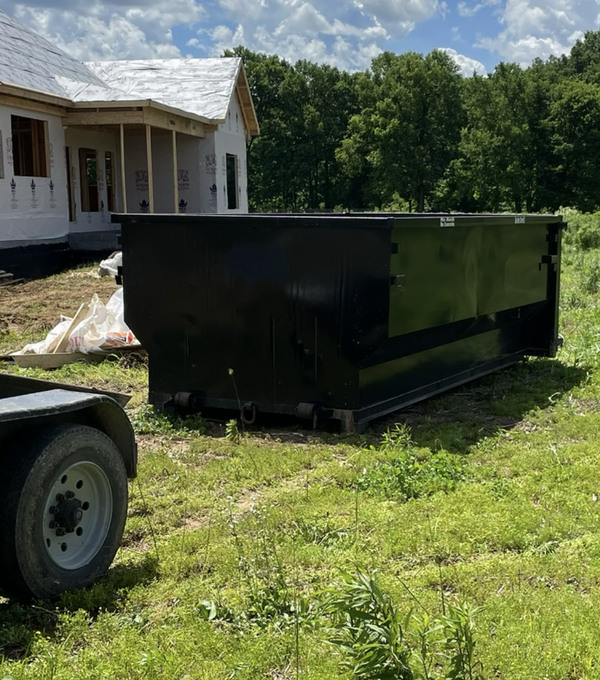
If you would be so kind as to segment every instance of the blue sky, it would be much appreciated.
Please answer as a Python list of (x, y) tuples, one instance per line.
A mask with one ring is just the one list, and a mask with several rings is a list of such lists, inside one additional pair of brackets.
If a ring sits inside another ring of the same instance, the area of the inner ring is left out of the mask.
[(499, 61), (514, 61), (526, 66), (536, 57), (544, 58), (568, 52), (573, 43), (588, 30), (597, 30), (599, 25), (600, 0), (337, 0), (153, 0), (33, 0), (25, 4), (0, 0), (0, 9), (81, 60), (219, 56), (225, 48), (242, 44), (252, 50), (278, 55), (290, 61), (302, 59), (329, 63), (348, 70), (367, 69), (372, 58), (384, 50), (400, 53), (411, 50), (426, 53), (435, 48), (447, 49), (465, 73), (491, 71)]

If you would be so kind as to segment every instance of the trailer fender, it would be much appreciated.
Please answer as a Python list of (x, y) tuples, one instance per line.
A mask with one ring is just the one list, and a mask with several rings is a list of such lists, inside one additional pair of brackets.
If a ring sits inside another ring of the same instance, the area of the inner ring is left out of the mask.
[(85, 425), (99, 430), (108, 436), (116, 445), (122, 457), (129, 478), (136, 477), (137, 461), (137, 450), (133, 428), (123, 408), (112, 398), (102, 394), (88, 394), (58, 389), (0, 399), (0, 453), (7, 449), (5, 443), (14, 437), (22, 435), (25, 429), (66, 424), (74, 424)]

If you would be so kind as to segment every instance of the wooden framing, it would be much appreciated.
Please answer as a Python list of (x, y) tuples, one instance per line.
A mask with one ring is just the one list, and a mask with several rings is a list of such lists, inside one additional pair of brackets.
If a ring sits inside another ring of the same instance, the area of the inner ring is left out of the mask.
[(65, 113), (67, 107), (72, 106), (72, 102), (68, 99), (63, 97), (57, 96), (22, 86), (0, 83), (0, 104), (17, 108), (21, 108), (31, 111), (35, 111), (52, 115), (61, 115)]
[(61, 116), (65, 115), (67, 109), (55, 107), (42, 103), (17, 97), (5, 95), (0, 93), (0, 105), (18, 109), (24, 109), (30, 114), (33, 112), (48, 115), (57, 116)]
[(103, 166), (105, 182), (106, 204), (107, 211), (111, 213), (116, 211), (116, 188), (115, 181), (116, 177), (115, 158), (112, 150), (107, 150), (102, 153), (103, 161)]
[(174, 201), (174, 212), (176, 215), (179, 211), (179, 201), (178, 178), (178, 170), (177, 147), (177, 133), (174, 129), (172, 132), (172, 148), (173, 170)]
[(130, 125), (149, 125), (153, 127), (173, 131), (200, 138), (204, 138), (207, 127), (204, 123), (152, 107), (138, 107), (134, 109), (117, 109), (109, 110), (100, 108), (94, 111), (74, 109), (68, 110), (63, 118), (63, 124), (69, 126), (96, 126), (119, 125), (125, 124)]
[(67, 173), (68, 204), (69, 214), (69, 222), (75, 222), (77, 218), (77, 202), (75, 190), (75, 183), (73, 171), (73, 158), (71, 146), (66, 146), (65, 149), (66, 153)]
[[(98, 151), (95, 149), (79, 147), (79, 176), (80, 194), (81, 212), (85, 213), (89, 212), (100, 213), (100, 197), (98, 183), (98, 173), (100, 169)], [(92, 159), (95, 167), (95, 185), (91, 185), (89, 181), (88, 170), (88, 161)]]
[(121, 122), (119, 126), (120, 130), (120, 154), (121, 176), (122, 205), (124, 213), (127, 213), (127, 200), (126, 185), (125, 162), (125, 149), (124, 126)]
[(249, 86), (243, 65), (240, 70), (236, 84), (236, 93), (238, 97), (248, 136), (256, 136), (260, 134), (260, 130)]
[(149, 205), (149, 213), (154, 213), (154, 197), (153, 174), (152, 151), (152, 129), (150, 125), (146, 125), (146, 141), (147, 161), (148, 183)]
[(43, 119), (44, 145), (43, 152), (45, 156), (46, 172), (47, 177), (52, 177), (52, 165), (50, 153), (50, 135), (48, 121)]

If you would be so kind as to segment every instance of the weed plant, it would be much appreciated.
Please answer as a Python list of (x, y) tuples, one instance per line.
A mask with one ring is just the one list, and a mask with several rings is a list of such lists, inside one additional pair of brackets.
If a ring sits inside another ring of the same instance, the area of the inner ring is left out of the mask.
[[(397, 424), (383, 435), (382, 443), (378, 450), (386, 454), (385, 459), (377, 462), (374, 467), (364, 468), (356, 481), (357, 489), (374, 493), (380, 493), (389, 498), (404, 501), (430, 495), (442, 491), (452, 491), (465, 476), (463, 459), (459, 456), (443, 450), (433, 452), (428, 449), (417, 449), (412, 441), (409, 426)], [(371, 445), (371, 451), (376, 449)]]
[(330, 642), (340, 650), (341, 664), (355, 679), (370, 680), (482, 680), (482, 664), (477, 660), (475, 651), (474, 618), (481, 610), (462, 603), (448, 606), (445, 614), (440, 617), (433, 617), (426, 612), (419, 615), (410, 610), (403, 614), (395, 606), (390, 596), (381, 589), (374, 577), (360, 572), (356, 575), (344, 574), (342, 584), (331, 591), (323, 606), (323, 611), (331, 616)]

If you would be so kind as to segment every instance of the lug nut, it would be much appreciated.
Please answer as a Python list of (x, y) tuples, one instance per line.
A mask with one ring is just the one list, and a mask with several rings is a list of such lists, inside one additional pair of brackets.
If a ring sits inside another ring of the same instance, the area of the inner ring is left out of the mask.
[(65, 498), (63, 494), (59, 493), (58, 495), (57, 493), (56, 499), (59, 503), (65, 500)]
[(57, 509), (55, 506), (51, 506), (49, 509), (49, 513), (52, 514), (56, 514), (58, 510)]
[(62, 527), (60, 527), (56, 529), (56, 536), (61, 537), (65, 535), (66, 534), (66, 530)]
[(67, 491), (65, 495), (66, 499), (71, 499), (75, 497), (75, 493), (71, 491)]

